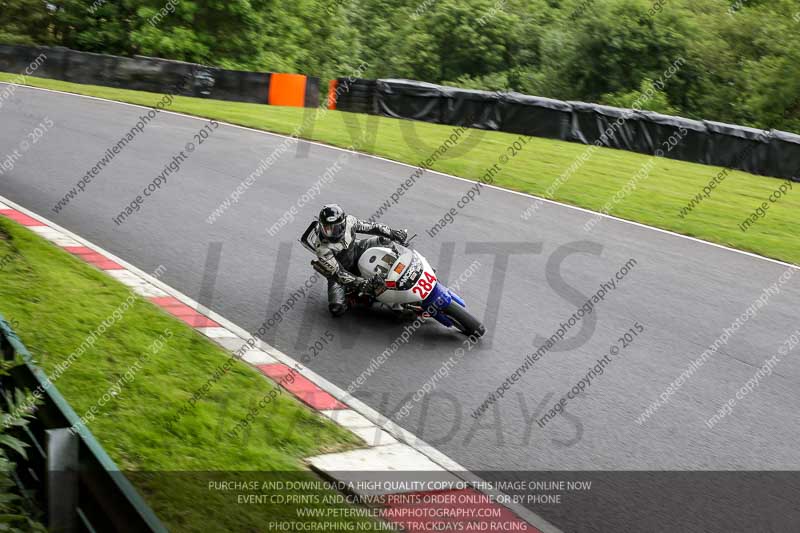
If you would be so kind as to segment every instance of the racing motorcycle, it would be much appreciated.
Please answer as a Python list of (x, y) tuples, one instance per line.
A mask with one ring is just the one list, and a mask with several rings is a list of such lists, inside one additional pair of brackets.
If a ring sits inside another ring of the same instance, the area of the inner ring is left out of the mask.
[[(377, 302), (395, 310), (408, 311), (418, 316), (433, 318), (446, 327), (454, 327), (464, 335), (477, 338), (485, 334), (485, 327), (466, 310), (466, 305), (462, 298), (443, 284), (437, 277), (435, 271), (420, 253), (395, 241), (388, 246), (376, 246), (367, 249), (358, 260), (358, 268), (360, 276), (370, 281), (371, 291), (366, 293), (353, 289), (348, 290), (347, 299), (350, 304), (370, 306)], [(317, 221), (313, 221), (300, 238), (301, 245), (316, 255), (317, 235)]]

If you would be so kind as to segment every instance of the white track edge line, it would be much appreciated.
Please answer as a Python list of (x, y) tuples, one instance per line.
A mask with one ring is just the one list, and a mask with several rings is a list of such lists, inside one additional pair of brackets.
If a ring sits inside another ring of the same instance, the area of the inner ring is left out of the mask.
[[(292, 368), (343, 403), (392, 435), (402, 443), (416, 450), (447, 471), (468, 482), (485, 481), (450, 458), (364, 403), (286, 354), (265, 342), (255, 338), (257, 347), (264, 349), (277, 360)], [(242, 339), (243, 343), (252, 336), (249, 332), (177, 290), (133, 265), (65, 228), (0, 195), (1, 202), (72, 238), (87, 247), (106, 256), (141, 278), (210, 318)], [(544, 533), (563, 533), (559, 529), (537, 514), (520, 504), (512, 503), (505, 503), (501, 505), (507, 508), (518, 516)], [(502, 491), (492, 490), (482, 490), (484, 494), (500, 495)], [(197, 328), (186, 325), (201, 334)], [(144, 300), (149, 298), (141, 296)], [(314, 411), (319, 411), (309, 406)]]
[[(696, 242), (752, 257), (799, 270), (800, 266), (764, 256), (756, 253), (738, 249), (649, 225), (580, 207), (527, 193), (520, 192), (490, 184), (484, 184), (485, 187), (580, 211), (620, 222), (625, 223)], [(253, 132), (289, 139), (330, 149), (337, 150), (372, 158), (415, 169), (421, 168), (410, 164), (380, 156), (361, 152), (302, 138), (225, 122), (213, 119), (224, 125)], [(36, 90), (79, 97), (145, 109), (154, 109), (146, 106), (75, 93), (0, 81), (0, 84), (11, 85)], [(434, 170), (425, 169), (426, 172), (474, 184), (476, 181)], [(209, 120), (209, 117), (201, 117), (173, 111), (164, 110), (160, 112), (198, 120)]]

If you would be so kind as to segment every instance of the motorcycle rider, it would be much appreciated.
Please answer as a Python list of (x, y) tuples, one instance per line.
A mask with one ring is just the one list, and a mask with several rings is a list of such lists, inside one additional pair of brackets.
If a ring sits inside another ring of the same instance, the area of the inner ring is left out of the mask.
[[(323, 207), (319, 214), (317, 229), (316, 260), (311, 263), (317, 271), (328, 279), (328, 305), (332, 316), (340, 316), (347, 311), (346, 290), (354, 287), (359, 292), (376, 295), (385, 288), (383, 281), (376, 276), (371, 280), (362, 278), (358, 270), (358, 259), (368, 248), (381, 245), (385, 246), (394, 241), (405, 244), (408, 237), (408, 230), (394, 230), (383, 224), (371, 223), (346, 214), (338, 204), (328, 204)], [(375, 235), (371, 238), (356, 240), (356, 233)]]

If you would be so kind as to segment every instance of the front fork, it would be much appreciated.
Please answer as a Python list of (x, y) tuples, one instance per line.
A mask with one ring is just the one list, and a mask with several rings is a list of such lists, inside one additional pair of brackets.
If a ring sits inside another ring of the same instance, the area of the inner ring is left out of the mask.
[(465, 302), (455, 293), (438, 281), (430, 293), (422, 303), (422, 309), (439, 322), (446, 327), (453, 327), (454, 323), (449, 318), (444, 311), (451, 303), (454, 299), (461, 307), (466, 307)]

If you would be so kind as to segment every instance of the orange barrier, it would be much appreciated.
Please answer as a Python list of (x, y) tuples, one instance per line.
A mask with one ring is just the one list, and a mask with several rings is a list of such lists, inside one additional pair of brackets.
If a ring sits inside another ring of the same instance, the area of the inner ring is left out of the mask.
[(283, 106), (304, 107), (306, 100), (306, 90), (307, 76), (300, 74), (272, 73), (270, 79), (269, 85), (268, 104), (273, 105)]
[(327, 99), (328, 109), (332, 110), (336, 110), (337, 97), (338, 79), (333, 79), (329, 81), (328, 101)]

